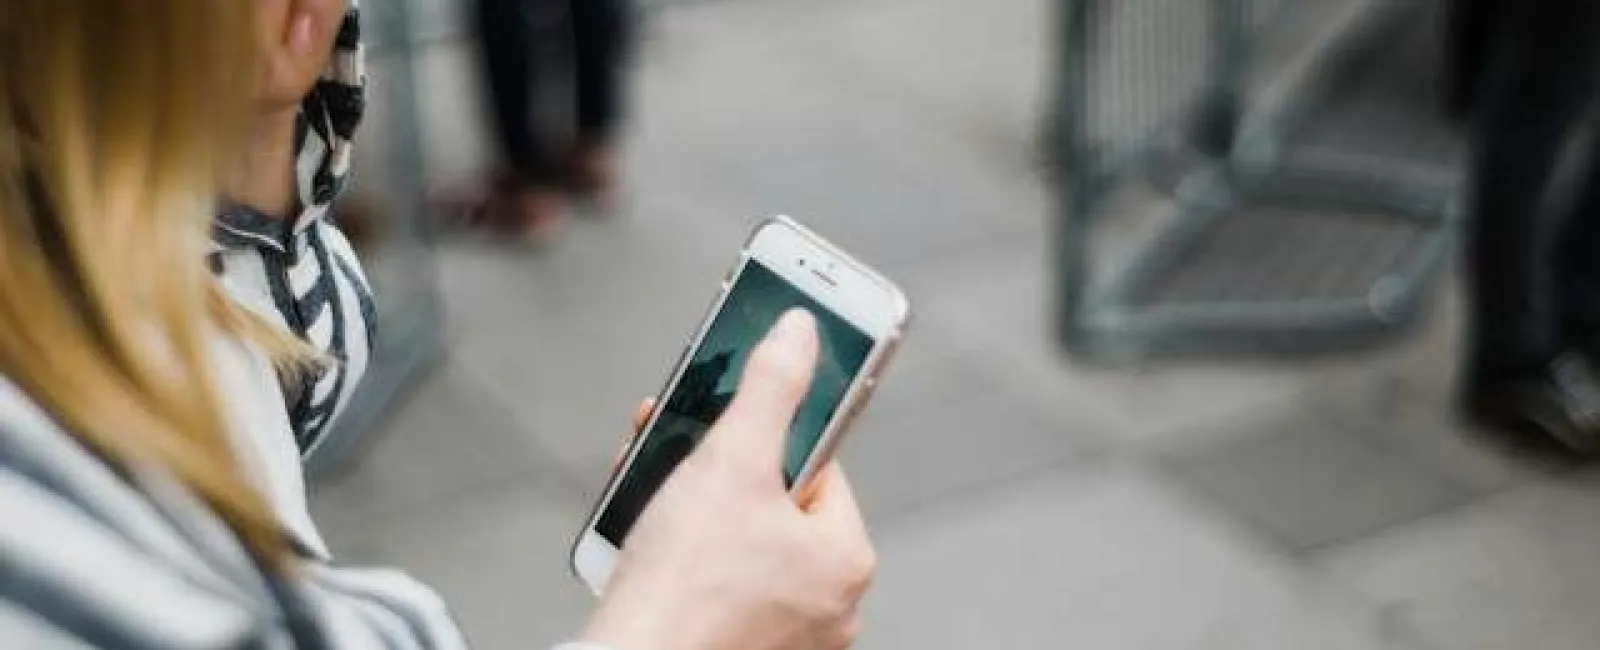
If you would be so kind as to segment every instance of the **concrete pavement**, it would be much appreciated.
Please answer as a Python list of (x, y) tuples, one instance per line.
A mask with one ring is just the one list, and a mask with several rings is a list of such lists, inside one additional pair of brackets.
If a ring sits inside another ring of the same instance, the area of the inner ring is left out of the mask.
[[(1179, 650), (1581, 650), (1600, 646), (1600, 566), (1591, 561), (1600, 531), (1600, 487), (1594, 474), (1555, 476), (1522, 465), (1463, 436), (1447, 410), (1458, 312), (1450, 290), (1417, 340), (1395, 349), (1330, 360), (1082, 368), (1059, 357), (1045, 333), (1047, 190), (1034, 166), (1032, 136), (1046, 66), (1046, 0), (750, 0), (673, 6), (654, 15), (641, 56), (622, 210), (608, 219), (577, 221), (556, 247), (537, 252), (461, 242), (444, 246), (438, 263), (452, 331), (448, 358), (395, 417), (359, 465), (316, 486), (314, 511), (344, 560), (399, 563), (442, 589), (481, 648), (541, 648), (578, 631), (591, 600), (566, 574), (566, 549), (602, 481), (633, 405), (656, 389), (749, 225), (764, 213), (792, 213), (906, 284), (920, 313), (906, 350), (843, 452), (879, 542), (883, 574), (867, 605), (863, 649), (1067, 648)], [(467, 179), (486, 156), (468, 42), (447, 34), (424, 50), (420, 65), (430, 173), (441, 179)]]

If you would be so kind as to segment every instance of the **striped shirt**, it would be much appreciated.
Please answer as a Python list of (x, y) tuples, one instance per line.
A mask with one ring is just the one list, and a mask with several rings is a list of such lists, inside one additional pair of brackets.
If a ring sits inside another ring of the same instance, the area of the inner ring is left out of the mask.
[[(267, 572), (209, 508), (163, 472), (147, 467), (111, 466), (80, 444), (13, 384), (0, 377), (0, 523), (0, 648), (218, 649), (223, 648), (357, 648), (453, 650), (465, 644), (442, 601), (430, 589), (394, 570), (339, 566), (302, 547), (300, 570), (283, 575)], [(273, 381), (265, 361), (235, 345), (218, 344), (221, 389), (234, 391), (241, 380)], [(261, 459), (246, 451), (240, 454), (248, 472), (259, 478)], [(234, 442), (249, 446), (236, 429)]]
[(296, 126), (296, 208), (293, 219), (273, 218), (241, 204), (224, 204), (213, 222), (211, 261), (225, 288), (238, 301), (270, 321), (288, 329), (335, 361), (319, 374), (285, 382), (283, 393), (293, 438), (303, 455), (313, 452), (349, 400), (369, 364), (376, 325), (372, 293), (351, 246), (329, 220), (332, 204), (348, 181), (354, 135), (365, 110), (365, 76), (359, 12), (353, 1), (338, 31), (330, 64), (301, 105)]
[[(158, 468), (109, 464), (78, 442), (16, 385), (0, 376), (0, 648), (160, 650), (239, 648), (270, 650), (457, 650), (465, 647), (464, 638), (441, 599), (426, 586), (393, 569), (342, 566), (306, 546), (289, 530), (298, 569), (285, 575), (267, 571), (211, 509)], [(261, 454), (286, 440), (268, 428), (247, 427), (260, 414), (282, 413), (272, 392), (255, 389), (276, 382), (268, 361), (235, 342), (219, 340), (213, 348), (219, 392), (228, 396), (229, 431), (245, 472), (260, 485), (274, 473), (299, 478), (300, 466), (293, 454)], [(608, 650), (577, 643), (556, 650)]]

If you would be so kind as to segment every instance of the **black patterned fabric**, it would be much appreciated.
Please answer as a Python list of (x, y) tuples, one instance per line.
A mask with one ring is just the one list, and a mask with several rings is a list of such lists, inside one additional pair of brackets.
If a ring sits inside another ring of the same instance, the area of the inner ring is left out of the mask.
[(284, 382), (285, 399), (297, 442), (304, 453), (315, 447), (365, 370), (375, 325), (371, 292), (351, 248), (329, 221), (332, 204), (348, 182), (354, 134), (365, 111), (365, 77), (359, 13), (353, 2), (339, 31), (330, 65), (302, 103), (297, 125), (296, 208), (293, 219), (277, 219), (245, 206), (225, 202), (213, 223), (211, 263), (235, 297), (250, 305), (253, 298), (268, 296), (283, 325), (335, 361), (320, 374)]

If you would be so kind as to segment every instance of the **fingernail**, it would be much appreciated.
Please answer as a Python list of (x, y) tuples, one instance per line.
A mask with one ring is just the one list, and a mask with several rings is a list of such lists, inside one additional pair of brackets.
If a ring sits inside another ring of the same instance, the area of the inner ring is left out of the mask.
[(296, 16), (291, 26), (289, 37), (291, 49), (296, 52), (301, 53), (309, 52), (312, 48), (313, 16), (309, 13), (303, 13)]
[(783, 338), (792, 338), (807, 335), (814, 327), (814, 317), (806, 310), (802, 308), (791, 308), (783, 314), (774, 329), (775, 336)]

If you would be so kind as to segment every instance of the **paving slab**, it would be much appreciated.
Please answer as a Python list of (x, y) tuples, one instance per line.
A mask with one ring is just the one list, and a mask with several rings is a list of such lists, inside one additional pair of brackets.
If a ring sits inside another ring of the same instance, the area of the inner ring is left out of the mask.
[[(451, 326), (449, 362), (379, 436), (364, 462), (316, 489), (314, 511), (342, 558), (404, 565), (445, 592), (480, 648), (542, 647), (577, 630), (592, 603), (566, 575), (567, 545), (600, 487), (636, 401), (657, 391), (748, 228), (761, 215), (790, 212), (907, 285), (919, 313), (908, 350), (843, 451), (878, 539), (884, 570), (867, 606), (863, 648), (1144, 648), (1168, 650), (1470, 650), (1591, 648), (1600, 635), (1583, 606), (1600, 600), (1600, 577), (1583, 562), (1595, 536), (1595, 477), (1527, 485), (1533, 475), (1464, 440), (1445, 415), (1458, 319), (1453, 307), (1411, 346), (1354, 359), (1291, 363), (1184, 363), (1094, 367), (1063, 356), (1050, 335), (1050, 193), (1032, 163), (1052, 6), (1042, 0), (734, 0), (663, 8), (647, 23), (623, 163), (626, 182), (609, 219), (577, 219), (555, 246), (538, 250), (514, 241), (449, 241), (436, 259)], [(449, 0), (430, 1), (419, 15), (436, 32), (417, 62), (429, 177), (440, 185), (467, 185), (493, 160), (468, 40), (455, 39)], [(376, 140), (361, 149), (362, 187), (380, 193), (391, 148)], [(1137, 240), (1142, 223), (1116, 224), (1099, 253), (1114, 256)]]
[(1045, 475), (976, 494), (924, 516), (909, 517), (880, 532), (881, 575), (864, 608), (865, 630), (859, 647), (865, 650), (903, 648), (1127, 648), (1185, 650), (1336, 650), (1420, 648), (1408, 631), (1387, 625), (1378, 613), (1347, 593), (1327, 587), (1231, 528), (1211, 519), (1160, 483), (1137, 471), (1112, 470), (1102, 475)]
[(1412, 340), (1402, 345), (1352, 358), (1320, 375), (1306, 397), (1312, 409), (1325, 418), (1347, 428), (1366, 432), (1370, 438), (1386, 440), (1416, 455), (1430, 459), (1434, 465), (1483, 493), (1491, 492), (1532, 481), (1548, 469), (1545, 462), (1512, 453), (1459, 417), (1456, 389), (1465, 329), (1460, 280), (1452, 274), (1444, 278), (1430, 315)]
[(531, 476), (562, 477), (563, 468), (552, 460), (550, 451), (531, 435), (503, 404), (485, 395), (480, 385), (453, 363), (447, 362), (411, 392), (402, 405), (381, 425), (384, 429), (351, 465), (319, 480), (312, 488), (313, 514), (325, 530), (360, 527), (363, 523), (453, 500), (484, 487)]
[(1000, 386), (1068, 419), (1087, 409), (1115, 425), (1107, 430), (1132, 447), (1148, 448), (1191, 443), (1196, 435), (1227, 432), (1222, 424), (1260, 412), (1266, 412), (1303, 394), (1318, 370), (1299, 364), (1177, 362), (1098, 366), (1068, 358), (1053, 337), (1050, 273), (1042, 239), (1030, 245), (1013, 246), (973, 260), (945, 265), (943, 274), (927, 281), (930, 288), (922, 304), (923, 326), (949, 340), (951, 345), (996, 370)]
[(1549, 480), (1507, 492), (1469, 509), (1424, 520), (1378, 537), (1327, 550), (1316, 563), (1332, 577), (1350, 586), (1447, 647), (1463, 650), (1577, 650), (1595, 647), (1600, 631), (1592, 604), (1600, 600), (1600, 569), (1593, 560), (1595, 541), (1600, 534), (1600, 479), (1593, 472), (1561, 480)]
[(442, 252), (442, 284), (449, 313), (454, 358), (489, 398), (500, 404), (566, 468), (587, 487), (598, 490), (638, 402), (656, 394), (711, 300), (743, 234), (732, 224), (716, 235), (634, 221), (577, 224), (558, 247), (538, 256), (491, 248), (452, 247)]
[(329, 531), (329, 542), (336, 556), (345, 563), (399, 566), (440, 590), (476, 650), (517, 650), (551, 647), (578, 634), (595, 602), (585, 589), (568, 575), (566, 565), (570, 543), (587, 513), (587, 505), (560, 486), (536, 479), (479, 491), (469, 497), (417, 508), (403, 516), (366, 523), (359, 527)]
[(937, 507), (945, 500), (978, 488), (1050, 467), (1081, 464), (1098, 458), (1106, 424), (1085, 415), (1066, 425), (1044, 421), (1030, 405), (1005, 392), (993, 390), (994, 380), (988, 371), (958, 358), (930, 360), (916, 356), (920, 341), (908, 340), (906, 357), (880, 383), (874, 402), (850, 433), (840, 454), (870, 523), (887, 522), (905, 512)]
[(1169, 452), (1165, 463), (1185, 489), (1217, 504), (1224, 510), (1292, 552), (1304, 552), (1328, 544), (1354, 539), (1466, 504), (1478, 494), (1470, 485), (1454, 479), (1425, 458), (1381, 438), (1370, 438), (1371, 433), (1345, 428), (1301, 406), (1289, 405), (1273, 415), (1227, 425), (1233, 438)]

